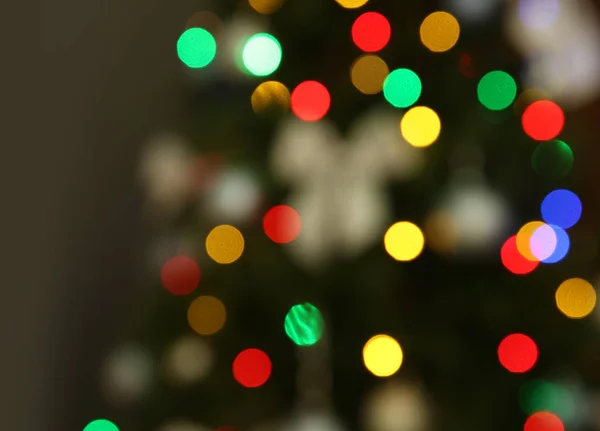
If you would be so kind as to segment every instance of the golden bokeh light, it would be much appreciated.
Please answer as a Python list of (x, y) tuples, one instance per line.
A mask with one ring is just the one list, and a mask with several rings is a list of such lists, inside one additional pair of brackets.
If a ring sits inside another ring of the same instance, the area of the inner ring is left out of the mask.
[(275, 81), (266, 81), (257, 86), (251, 96), (251, 103), (253, 111), (258, 114), (264, 114), (270, 112), (284, 112), (289, 110), (290, 104), (290, 93), (287, 87), (282, 83)]
[(218, 299), (212, 296), (201, 296), (192, 301), (188, 309), (187, 317), (190, 327), (197, 333), (201, 335), (212, 335), (219, 331), (225, 323), (226, 319), (226, 310), (224, 304)]
[(354, 85), (361, 93), (371, 95), (376, 94), (382, 91), (384, 82), (389, 73), (389, 69), (386, 63), (379, 56), (367, 54), (361, 56), (352, 64), (350, 72), (351, 80)]
[(438, 138), (441, 131), (441, 123), (438, 114), (430, 108), (423, 106), (418, 106), (412, 108), (404, 114), (400, 124), (401, 133), (405, 140), (411, 145), (415, 147), (426, 147), (434, 143)]
[(250, 6), (257, 12), (263, 14), (272, 14), (279, 10), (283, 4), (284, 4), (285, 0), (249, 0)]
[(454, 16), (447, 12), (439, 11), (427, 16), (421, 25), (420, 30), (420, 37), (422, 42), (427, 48), (433, 52), (444, 52), (449, 50), (457, 43), (460, 32), (460, 27), (458, 22)]
[(244, 248), (244, 238), (240, 231), (234, 227), (229, 225), (221, 225), (214, 228), (207, 237), (206, 242), (206, 249), (209, 256), (216, 262), (222, 264), (229, 264), (235, 262), (242, 255)]
[(349, 9), (355, 9), (363, 6), (369, 1), (367, 0), (337, 0), (335, 1), (343, 7)]
[(384, 247), (390, 256), (399, 261), (410, 261), (419, 256), (423, 249), (424, 245), (424, 237), (419, 227), (412, 223), (404, 221), (393, 224), (386, 232), (384, 238)]
[(438, 253), (443, 254), (450, 254), (456, 249), (459, 239), (459, 233), (456, 224), (451, 216), (443, 212), (439, 211), (431, 214), (427, 219), (424, 226), (424, 232), (429, 246)]
[(387, 335), (380, 334), (373, 337), (366, 343), (363, 349), (363, 360), (366, 368), (374, 375), (380, 377), (389, 377), (396, 373), (401, 367), (403, 360), (403, 352), (398, 342), (393, 338)]
[(596, 304), (596, 291), (590, 283), (580, 278), (572, 278), (563, 282), (556, 291), (555, 298), (558, 309), (569, 318), (576, 319), (582, 318), (588, 316), (593, 310)]
[(540, 89), (534, 88), (524, 90), (521, 94), (519, 94), (514, 103), (513, 107), (515, 114), (519, 117), (521, 117), (526, 108), (532, 103), (541, 100), (551, 100), (550, 95), (546, 92)]
[(545, 223), (538, 221), (534, 221), (525, 224), (521, 227), (516, 236), (516, 245), (519, 252), (523, 257), (530, 261), (538, 262), (539, 260), (533, 253), (531, 249), (531, 239), (536, 230), (541, 227), (545, 225)]

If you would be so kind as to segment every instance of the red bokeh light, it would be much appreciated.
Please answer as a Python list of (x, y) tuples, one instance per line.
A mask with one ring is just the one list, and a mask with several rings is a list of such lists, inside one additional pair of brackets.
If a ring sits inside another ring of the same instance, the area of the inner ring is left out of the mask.
[(564, 431), (565, 429), (564, 425), (560, 418), (556, 415), (552, 413), (548, 412), (536, 412), (529, 417), (526, 421), (524, 425), (524, 431)]
[(267, 354), (258, 349), (252, 348), (245, 350), (238, 354), (233, 363), (233, 374), (235, 379), (243, 386), (249, 388), (253, 388), (261, 386), (269, 379), (272, 369), (272, 364)]
[(180, 255), (171, 258), (164, 264), (161, 270), (161, 280), (164, 287), (171, 293), (175, 295), (186, 295), (192, 292), (197, 286), (200, 280), (200, 269), (194, 260), (186, 256)]
[(500, 252), (502, 264), (505, 266), (507, 270), (516, 275), (524, 275), (531, 272), (539, 265), (539, 261), (530, 261), (519, 252), (516, 241), (516, 236), (512, 236), (503, 245)]
[(304, 81), (297, 86), (292, 92), (290, 102), (291, 108), (294, 114), (301, 120), (309, 122), (317, 121), (323, 118), (329, 110), (331, 102), (330, 94), (324, 85), (316, 81)]
[(388, 20), (382, 14), (374, 12), (366, 12), (359, 16), (355, 21), (351, 30), (352, 39), (358, 48), (366, 52), (375, 52), (379, 51), (385, 47), (389, 41), (391, 36), (391, 28)]
[(554, 102), (547, 100), (542, 100), (531, 103), (525, 110), (522, 116), (522, 123), (523, 129), (528, 136), (535, 140), (542, 141), (553, 139), (559, 135), (563, 128), (565, 121), (564, 113), (560, 107)]
[(511, 334), (503, 339), (498, 348), (498, 355), (500, 363), (509, 371), (513, 373), (523, 373), (528, 371), (536, 364), (538, 357), (538, 348), (534, 341), (526, 335), (522, 334)]
[(470, 79), (474, 77), (474, 73), (473, 62), (472, 58), (468, 53), (461, 52), (459, 59), (459, 70), (462, 75)]
[(297, 211), (291, 207), (286, 205), (278, 205), (271, 208), (266, 214), (263, 219), (263, 228), (266, 235), (273, 241), (277, 243), (288, 243), (297, 238), (301, 231), (301, 218)]

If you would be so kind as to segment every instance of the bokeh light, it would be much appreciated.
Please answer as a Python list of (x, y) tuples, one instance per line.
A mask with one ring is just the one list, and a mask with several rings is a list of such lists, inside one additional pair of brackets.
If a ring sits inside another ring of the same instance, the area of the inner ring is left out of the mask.
[(544, 223), (539, 221), (534, 221), (524, 224), (519, 230), (516, 236), (516, 244), (518, 252), (525, 258), (531, 261), (540, 261), (536, 257), (532, 252), (531, 247), (531, 239), (533, 234), (539, 227), (544, 226)]
[(108, 420), (104, 419), (97, 419), (87, 424), (83, 430), (84, 431), (119, 431), (119, 428), (112, 422)]
[(201, 380), (207, 376), (213, 365), (214, 356), (210, 346), (206, 343), (204, 339), (195, 335), (187, 335), (178, 339), (167, 349), (164, 361), (164, 365), (167, 376), (170, 381), (178, 385), (191, 385)]
[(554, 414), (549, 412), (537, 412), (529, 416), (524, 425), (524, 431), (565, 431), (564, 425), (560, 418)]
[(544, 29), (549, 27), (557, 20), (559, 13), (559, 0), (518, 0), (518, 14), (521, 21), (525, 26), (534, 29)]
[(422, 106), (418, 106), (412, 108), (403, 115), (400, 124), (401, 133), (405, 140), (411, 145), (415, 147), (426, 147), (434, 143), (439, 137), (441, 130), (441, 123), (438, 115), (435, 111), (428, 107)]
[(361, 92), (369, 95), (376, 94), (382, 91), (384, 82), (389, 74), (389, 69), (385, 61), (376, 55), (364, 54), (354, 61), (351, 67), (350, 72), (351, 80), (354, 86)]
[(420, 35), (421, 41), (431, 52), (444, 52), (449, 50), (457, 43), (460, 32), (460, 27), (458, 22), (454, 16), (449, 13), (441, 11), (437, 11), (427, 16), (421, 25), (420, 30)]
[(359, 16), (352, 25), (351, 31), (352, 39), (358, 48), (366, 52), (375, 52), (379, 51), (385, 47), (391, 38), (391, 27), (389, 22), (386, 17), (379, 13), (375, 12), (366, 12)]
[(229, 264), (234, 262), (239, 259), (243, 252), (244, 248), (244, 238), (240, 231), (234, 227), (229, 225), (219, 225), (211, 230), (206, 239), (206, 249), (209, 256), (216, 262), (222, 264)]
[(219, 17), (214, 13), (210, 11), (199, 11), (192, 14), (188, 19), (185, 26), (185, 29), (194, 28), (201, 28), (206, 30), (213, 35), (217, 35), (222, 28), (223, 27), (223, 23)]
[(336, 0), (337, 3), (343, 7), (349, 9), (354, 9), (359, 8), (365, 5), (369, 0)]
[(403, 361), (403, 353), (399, 344), (395, 339), (388, 335), (381, 334), (375, 336), (368, 340), (363, 349), (363, 360), (366, 368), (374, 375), (380, 377), (389, 377), (396, 373), (400, 368)]
[(272, 364), (270, 359), (266, 353), (261, 350), (254, 348), (249, 348), (239, 353), (233, 363), (233, 375), (236, 381), (246, 388), (255, 388), (263, 385), (270, 377), (272, 369)]
[(537, 88), (528, 88), (519, 94), (514, 103), (513, 108), (515, 114), (519, 117), (521, 117), (526, 108), (534, 102), (542, 100), (550, 100), (550, 95), (546, 92)]
[(419, 256), (423, 249), (424, 245), (424, 237), (422, 232), (419, 227), (412, 223), (404, 221), (393, 224), (386, 232), (384, 238), (384, 246), (388, 254), (396, 260), (401, 261), (410, 261)]
[(291, 107), (294, 114), (301, 120), (309, 122), (317, 121), (324, 117), (329, 110), (331, 102), (330, 94), (324, 85), (316, 81), (304, 81), (297, 86), (292, 92), (291, 97)]
[(383, 93), (386, 100), (393, 106), (399, 108), (405, 108), (414, 104), (420, 97), (422, 89), (422, 84), (418, 75), (410, 69), (402, 68), (401, 69), (397, 69), (388, 74), (383, 84)]
[(536, 173), (546, 178), (555, 180), (563, 178), (571, 171), (573, 165), (574, 159), (573, 153), (569, 145), (562, 141), (558, 140), (554, 140), (541, 143), (537, 146), (532, 155), (532, 167)]
[(424, 231), (428, 246), (438, 253), (445, 254), (449, 254), (455, 251), (460, 241), (460, 233), (457, 224), (450, 213), (439, 210), (430, 214), (427, 219), (424, 226)]
[(266, 235), (273, 241), (277, 243), (288, 243), (297, 238), (301, 231), (302, 225), (300, 216), (294, 208), (286, 205), (278, 205), (271, 208), (265, 215), (263, 219), (263, 229)]
[(506, 240), (500, 251), (501, 261), (505, 268), (512, 273), (518, 275), (524, 275), (530, 273), (538, 266), (539, 262), (530, 260), (521, 255), (517, 247), (516, 239), (516, 235)]
[(175, 295), (186, 295), (195, 290), (199, 283), (201, 276), (199, 267), (195, 261), (187, 256), (180, 255), (171, 258), (164, 264), (161, 270), (161, 281), (165, 289)]
[(578, 196), (571, 191), (564, 189), (559, 189), (551, 192), (543, 199), (541, 206), (541, 214), (543, 219), (546, 223), (551, 224), (567, 229), (575, 225), (579, 220), (582, 214), (582, 204)]
[(529, 244), (531, 253), (536, 259), (543, 262), (545, 260), (551, 257), (555, 252), (558, 242), (556, 232), (552, 226), (545, 224), (541, 226), (537, 227), (531, 235)]
[(536, 364), (538, 357), (538, 349), (536, 344), (529, 336), (522, 334), (511, 334), (502, 340), (498, 348), (498, 357), (502, 366), (512, 373), (523, 373), (528, 371)]
[(577, 409), (577, 401), (569, 389), (561, 384), (542, 380), (532, 380), (521, 386), (519, 393), (519, 400), (522, 410), (527, 414), (532, 414), (536, 412), (545, 411), (553, 413), (562, 418), (565, 422), (569, 422), (573, 417)]
[(259, 33), (250, 37), (247, 41), (242, 52), (242, 58), (244, 66), (249, 72), (256, 76), (266, 76), (271, 74), (277, 70), (281, 62), (282, 56), (282, 49), (277, 39), (273, 36), (267, 33)]
[(517, 91), (517, 86), (515, 80), (507, 72), (497, 70), (489, 72), (481, 78), (477, 88), (477, 93), (479, 101), (487, 108), (491, 110), (503, 110), (512, 104), (516, 97)]
[(555, 249), (552, 254), (548, 257), (542, 260), (543, 263), (548, 264), (553, 264), (559, 262), (566, 257), (569, 251), (570, 247), (570, 240), (569, 236), (566, 231), (559, 227), (554, 225), (548, 225), (553, 229), (556, 237), (556, 245)]
[(558, 288), (555, 295), (556, 305), (561, 312), (568, 317), (574, 319), (579, 319), (588, 316), (593, 310), (596, 304), (596, 292), (592, 285), (584, 279), (578, 278), (572, 278), (563, 282)]
[(155, 367), (154, 360), (148, 351), (139, 345), (129, 343), (114, 349), (107, 358), (102, 368), (101, 388), (106, 399), (111, 405), (119, 407), (131, 407), (143, 401), (151, 392), (152, 387), (154, 383)]
[(285, 2), (285, 0), (249, 0), (249, 3), (252, 8), (259, 13), (264, 14), (272, 14), (278, 11), (282, 6)]
[(187, 29), (182, 33), (177, 42), (177, 52), (180, 59), (185, 65), (191, 68), (201, 68), (205, 67), (212, 62), (215, 57), (217, 48), (215, 38), (205, 29), (196, 27)]
[(537, 141), (544, 141), (556, 138), (563, 129), (565, 120), (563, 110), (555, 103), (548, 100), (542, 100), (531, 103), (524, 111), (522, 117), (522, 123), (523, 129), (528, 136)]
[(323, 318), (319, 310), (313, 305), (309, 303), (304, 303), (295, 305), (289, 310), (285, 318), (284, 325), (285, 332), (294, 343), (300, 346), (310, 346), (318, 342), (322, 337), (324, 326)]
[(217, 333), (224, 326), (226, 319), (226, 310), (224, 304), (218, 299), (212, 296), (201, 296), (192, 301), (188, 309), (187, 316), (189, 325), (195, 332), (201, 335), (211, 335)]
[(286, 86), (279, 82), (275, 81), (267, 81), (258, 85), (251, 96), (251, 104), (253, 111), (257, 114), (276, 113), (288, 111), (290, 103), (290, 93)]

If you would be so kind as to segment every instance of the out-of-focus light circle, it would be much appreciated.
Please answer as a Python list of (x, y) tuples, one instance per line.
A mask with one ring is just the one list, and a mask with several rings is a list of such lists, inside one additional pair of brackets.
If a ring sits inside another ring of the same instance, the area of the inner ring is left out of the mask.
[(541, 206), (541, 211), (542, 217), (546, 223), (551, 224), (567, 229), (575, 225), (580, 219), (582, 212), (582, 204), (578, 196), (574, 193), (565, 189), (559, 189), (551, 192), (543, 199)]
[(550, 100), (550, 95), (546, 92), (540, 89), (534, 88), (528, 88), (518, 95), (513, 106), (514, 111), (517, 116), (521, 117), (526, 108), (534, 102), (542, 100)]
[(324, 326), (323, 318), (319, 310), (313, 305), (309, 303), (295, 305), (289, 310), (285, 318), (284, 325), (285, 332), (294, 343), (300, 346), (310, 346), (318, 342), (322, 337)]
[(358, 17), (353, 24), (351, 31), (352, 38), (357, 47), (362, 50), (370, 53), (379, 51), (385, 47), (391, 38), (391, 27), (386, 17), (379, 13), (375, 12), (366, 12)]
[(544, 141), (553, 139), (557, 137), (563, 129), (565, 120), (564, 114), (561, 108), (554, 102), (547, 100), (542, 100), (531, 103), (524, 111), (522, 117), (522, 127), (526, 134), (533, 139), (539, 141)]
[(192, 301), (188, 309), (187, 317), (190, 327), (197, 333), (201, 335), (211, 335), (217, 333), (224, 326), (226, 319), (226, 310), (224, 304), (218, 299), (212, 296), (201, 296)]
[(382, 91), (384, 82), (389, 73), (389, 69), (385, 61), (376, 55), (365, 54), (361, 56), (352, 64), (350, 73), (352, 83), (361, 93), (370, 95), (378, 93)]
[(411, 145), (415, 147), (426, 147), (434, 143), (439, 137), (441, 130), (441, 123), (438, 115), (435, 111), (428, 107), (422, 106), (418, 106), (412, 108), (403, 115), (400, 125), (401, 133), (405, 140)]
[(538, 260), (543, 262), (545, 260), (551, 257), (555, 251), (557, 246), (558, 240), (555, 230), (550, 225), (544, 224), (535, 229), (530, 238), (530, 250), (532, 255)]
[(194, 28), (201, 28), (206, 30), (212, 34), (216, 34), (222, 29), (223, 23), (215, 13), (208, 11), (199, 11), (192, 14), (188, 19), (185, 26), (185, 29)]
[(196, 262), (187, 256), (180, 255), (171, 258), (164, 264), (161, 270), (161, 281), (166, 290), (175, 295), (186, 295), (195, 290), (199, 283), (200, 279), (200, 270)]
[(564, 425), (560, 418), (554, 414), (549, 412), (537, 412), (529, 416), (524, 425), (524, 431), (565, 431)]
[(448, 7), (445, 8), (459, 19), (461, 23), (475, 24), (482, 24), (488, 21), (494, 14), (503, 0), (447, 0), (443, 3)]
[(138, 403), (148, 395), (154, 382), (154, 362), (151, 356), (145, 349), (137, 345), (129, 344), (121, 347), (112, 352), (107, 358), (102, 371), (102, 390), (108, 402), (119, 407), (128, 406)]
[(400, 368), (403, 361), (403, 352), (398, 342), (390, 336), (381, 334), (375, 336), (368, 340), (363, 349), (363, 360), (366, 368), (374, 375), (380, 377), (389, 377), (396, 373)]
[(420, 30), (420, 35), (421, 41), (431, 52), (444, 52), (449, 50), (457, 43), (460, 32), (460, 27), (458, 22), (454, 16), (449, 13), (441, 11), (437, 11), (427, 16), (421, 25)]
[(574, 158), (572, 150), (565, 142), (558, 140), (554, 140), (540, 143), (533, 152), (532, 159), (532, 165), (535, 172), (543, 177), (551, 179), (560, 179), (566, 176), (572, 169)]
[(282, 51), (281, 46), (275, 37), (267, 33), (259, 33), (250, 37), (247, 41), (242, 52), (242, 58), (244, 66), (249, 72), (256, 76), (266, 76), (271, 74), (277, 70), (281, 62), (282, 56)]
[(297, 86), (292, 92), (291, 97), (291, 107), (294, 114), (301, 120), (309, 122), (317, 121), (324, 117), (329, 110), (331, 102), (330, 94), (324, 85), (316, 81), (304, 81)]
[(523, 384), (519, 391), (519, 400), (522, 410), (527, 414), (532, 414), (536, 412), (546, 411), (556, 414), (567, 422), (573, 419), (577, 411), (577, 399), (568, 388), (560, 384), (542, 380), (533, 380)]
[(208, 235), (206, 241), (206, 249), (209, 256), (216, 262), (222, 264), (229, 264), (234, 262), (239, 259), (243, 252), (244, 248), (244, 238), (240, 231), (234, 227), (229, 225), (221, 225), (212, 229)]
[(159, 428), (155, 431), (212, 431), (213, 429), (206, 426), (195, 421), (187, 419), (179, 418), (174, 419), (170, 419), (161, 424)]
[(205, 67), (212, 62), (215, 57), (217, 48), (214, 37), (206, 30), (202, 28), (189, 28), (182, 33), (177, 42), (177, 52), (180, 59), (185, 65), (191, 68), (201, 68)]
[(518, 7), (518, 14), (520, 19), (525, 26), (534, 29), (544, 29), (549, 27), (557, 20), (559, 13), (559, 0), (519, 0)]
[(428, 216), (424, 226), (425, 236), (427, 239), (428, 246), (438, 253), (445, 254), (449, 254), (455, 251), (460, 239), (459, 230), (453, 218), (449, 213), (441, 211), (436, 211)]
[(515, 81), (507, 72), (497, 70), (489, 72), (481, 78), (477, 88), (478, 99), (485, 107), (491, 110), (503, 110), (512, 104), (515, 99), (517, 92), (517, 86)]
[(170, 380), (177, 384), (185, 384), (187, 385), (195, 383), (207, 376), (213, 364), (213, 354), (208, 344), (201, 338), (197, 336), (184, 336), (171, 345), (166, 352), (164, 365), (167, 374)]
[(255, 219), (262, 199), (262, 191), (256, 174), (250, 170), (231, 166), (219, 172), (210, 182), (210, 188), (205, 195), (202, 201), (204, 213), (213, 221), (225, 222), (234, 224), (241, 223), (245, 223)]
[(335, 1), (343, 7), (349, 9), (354, 9), (359, 8), (366, 4), (369, 0), (337, 0)]
[(566, 231), (559, 227), (554, 225), (548, 225), (553, 229), (556, 237), (556, 246), (552, 254), (548, 257), (542, 260), (543, 263), (548, 264), (553, 264), (561, 261), (568, 254), (570, 247), (570, 240), (569, 236)]
[(393, 224), (386, 232), (384, 238), (384, 246), (388, 254), (396, 260), (401, 261), (410, 261), (419, 256), (423, 249), (424, 245), (424, 237), (422, 232), (419, 227), (412, 223), (404, 221)]
[(563, 282), (556, 291), (555, 298), (558, 309), (566, 316), (573, 319), (579, 319), (588, 316), (593, 310), (596, 304), (596, 291), (590, 283), (580, 278), (572, 278)]
[(272, 369), (272, 364), (270, 359), (266, 353), (261, 350), (254, 348), (249, 348), (238, 354), (233, 363), (233, 373), (235, 380), (243, 386), (249, 388), (255, 388), (263, 385), (270, 377)]
[(505, 268), (512, 273), (518, 275), (524, 275), (530, 273), (538, 266), (539, 262), (530, 260), (524, 257), (518, 250), (516, 240), (516, 236), (513, 236), (506, 240), (500, 251), (501, 261)]
[(87, 424), (83, 430), (84, 431), (119, 431), (119, 428), (112, 422), (108, 420), (104, 419), (97, 419)]
[(289, 109), (290, 101), (290, 93), (286, 86), (279, 82), (275, 81), (266, 81), (257, 86), (251, 96), (251, 103), (253, 111), (257, 114), (262, 114), (273, 111), (285, 112)]
[(501, 365), (509, 371), (513, 373), (523, 373), (528, 371), (536, 364), (538, 357), (538, 349), (536, 344), (529, 336), (522, 334), (511, 334), (502, 340), (498, 348), (498, 355)]
[(285, 1), (286, 0), (249, 0), (249, 3), (252, 8), (259, 13), (264, 14), (272, 14), (276, 12), (281, 8)]
[(402, 68), (401, 69), (397, 69), (388, 74), (383, 84), (383, 90), (384, 98), (393, 106), (399, 108), (405, 108), (414, 104), (420, 97), (422, 89), (421, 81), (418, 75), (410, 69)]
[(531, 261), (540, 261), (536, 257), (532, 252), (531, 247), (531, 238), (534, 233), (539, 227), (544, 226), (544, 223), (539, 221), (535, 221), (527, 223), (520, 228), (516, 236), (516, 244), (518, 252), (525, 258)]
[(273, 241), (277, 243), (289, 243), (297, 238), (301, 231), (302, 225), (300, 216), (296, 210), (289, 206), (285, 205), (278, 205), (271, 208), (265, 215), (263, 219), (263, 229), (266, 235)]

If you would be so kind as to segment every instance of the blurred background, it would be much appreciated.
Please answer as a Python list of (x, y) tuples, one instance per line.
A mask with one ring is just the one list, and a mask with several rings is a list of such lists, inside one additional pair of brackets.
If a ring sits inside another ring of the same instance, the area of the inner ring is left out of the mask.
[(63, 0), (43, 4), (41, 40), (49, 81), (33, 180), (31, 210), (17, 220), (20, 255), (30, 255), (37, 267), (12, 267), (21, 289), (6, 289), (4, 385), (7, 396), (6, 428), (15, 430), (156, 431), (253, 430), (335, 431), (340, 430), (405, 431), (524, 428), (528, 431), (600, 429), (600, 313), (595, 305), (598, 276), (599, 182), (596, 172), (600, 84), (600, 2), (593, 0), (450, 0), (411, 2), (347, 0), (271, 0), (77, 3)]

